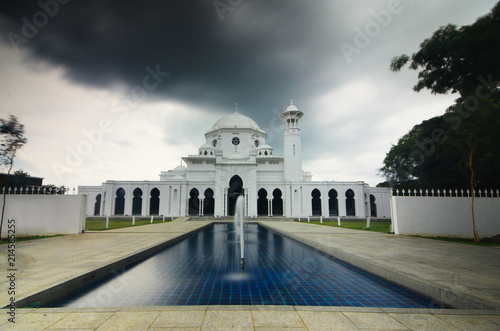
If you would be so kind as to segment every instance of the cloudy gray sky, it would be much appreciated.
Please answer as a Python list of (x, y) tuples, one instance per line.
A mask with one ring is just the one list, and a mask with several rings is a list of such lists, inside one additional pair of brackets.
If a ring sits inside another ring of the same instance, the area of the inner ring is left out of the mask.
[(425, 91), (417, 93), (412, 90), (418, 74), (412, 71), (393, 73), (388, 70), (391, 57), (417, 51), (420, 43), (443, 24), (467, 25), (489, 12), (496, 2), (492, 0), (363, 0), (351, 1), (329, 0), (283, 0), (99, 1), (42, 0), (9, 2), (0, 6), (0, 119), (15, 114), (25, 126), (28, 143), (16, 158), (15, 168), (45, 178), (45, 183), (70, 186), (97, 185), (108, 179), (157, 180), (159, 172), (177, 167), (182, 156), (195, 153), (204, 142), (204, 133), (221, 117), (233, 112), (236, 101), (239, 112), (253, 118), (268, 134), (268, 141), (278, 155), (282, 153), (282, 126), (278, 115), (292, 100), (305, 113), (301, 123), (304, 170), (313, 172), (313, 180), (361, 180), (373, 185), (384, 180), (376, 174), (390, 146), (422, 120), (441, 114), (453, 101), (455, 95), (432, 95)]

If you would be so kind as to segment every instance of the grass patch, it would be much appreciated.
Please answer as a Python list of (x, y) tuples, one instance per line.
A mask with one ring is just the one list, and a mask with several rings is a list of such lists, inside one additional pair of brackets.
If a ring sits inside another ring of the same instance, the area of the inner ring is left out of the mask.
[[(86, 230), (91, 231), (97, 231), (106, 230), (106, 220), (86, 220)], [(132, 220), (115, 220), (109, 219), (109, 229), (116, 229), (121, 228), (132, 227)], [(143, 220), (135, 220), (135, 226), (146, 225), (151, 223), (150, 219)], [(165, 223), (160, 219), (155, 219), (152, 224), (161, 223)], [(170, 220), (165, 220), (165, 222), (170, 222)]]
[[(383, 221), (371, 222), (369, 230), (366, 227), (366, 221), (341, 221), (341, 228), (346, 228), (360, 230), (370, 231), (375, 232), (390, 233), (390, 226), (391, 222), (387, 221)], [(321, 225), (320, 221), (311, 221), (310, 224), (316, 224), (320, 225), (338, 227), (337, 221), (324, 221)], [(309, 223), (306, 221), (301, 221), (301, 223)]]
[(473, 245), (484, 246), (500, 246), (500, 243), (490, 242), (482, 242), (476, 243), (475, 244), (474, 239), (463, 238), (443, 237), (431, 237), (414, 235), (410, 237), (422, 238), (427, 239), (444, 241), (457, 243)]
[[(43, 239), (55, 237), (64, 236), (63, 234), (58, 234), (60, 235), (54, 235), (42, 236), (38, 235), (32, 236), (16, 236), (16, 243), (19, 242), (33, 240)], [(9, 242), (8, 239), (9, 238), (2, 238), (2, 241), (1, 239), (0, 244), (5, 244)]]

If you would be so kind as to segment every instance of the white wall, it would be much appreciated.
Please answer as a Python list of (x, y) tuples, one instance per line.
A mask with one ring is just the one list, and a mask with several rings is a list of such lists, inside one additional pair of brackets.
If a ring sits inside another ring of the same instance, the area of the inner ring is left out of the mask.
[(85, 214), (86, 196), (82, 195), (7, 195), (3, 229), (2, 230), (2, 236), (7, 235), (7, 220), (11, 219), (15, 219), (16, 236), (29, 235), (71, 234), (80, 233), (84, 230), (85, 224)]
[[(463, 197), (425, 197), (393, 196), (391, 202), (393, 226), (395, 234), (442, 236), (473, 237), (471, 210), (471, 198)], [(476, 197), (474, 203), (476, 229), (480, 237), (488, 237), (500, 234), (500, 198)]]

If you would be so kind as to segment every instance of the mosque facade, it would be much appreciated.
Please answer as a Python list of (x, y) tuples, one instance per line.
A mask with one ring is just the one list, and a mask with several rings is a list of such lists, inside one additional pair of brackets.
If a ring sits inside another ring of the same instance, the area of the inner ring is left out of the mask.
[(162, 215), (167, 217), (190, 216), (213, 216), (217, 218), (234, 215), (235, 199), (242, 194), (245, 199), (245, 215), (252, 218), (278, 216), (296, 218), (319, 217), (351, 217), (356, 218), (375, 217), (390, 218), (390, 189), (370, 187), (362, 181), (313, 181), (310, 173), (303, 171), (301, 153), (301, 131), (298, 122), (304, 114), (292, 103), (280, 116), (285, 123), (284, 132), (284, 155), (275, 155), (272, 147), (266, 143), (267, 135), (254, 120), (236, 111), (220, 119), (205, 133), (206, 143), (199, 148), (198, 154), (182, 157), (185, 164), (168, 171), (161, 171), (159, 181), (124, 181), (108, 180), (100, 186), (79, 186), (79, 194), (87, 195), (87, 215), (113, 216), (122, 215), (138, 215), (143, 216)]

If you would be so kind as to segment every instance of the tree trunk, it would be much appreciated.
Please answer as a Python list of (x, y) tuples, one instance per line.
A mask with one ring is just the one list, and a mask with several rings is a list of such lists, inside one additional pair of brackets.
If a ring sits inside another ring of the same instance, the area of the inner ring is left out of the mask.
[(478, 234), (476, 230), (475, 223), (474, 202), (475, 195), (474, 186), (474, 170), (472, 164), (474, 149), (475, 148), (471, 148), (471, 150), (469, 160), (469, 168), (471, 172), (471, 207), (472, 219), (473, 229), (474, 241), (479, 244), (479, 238)]
[(0, 224), (0, 241), (1, 243), (2, 238), (1, 234), (3, 227), (4, 218), (6, 202), (6, 198), (7, 188), (10, 178), (10, 174), (13, 166), (13, 162), (11, 162), (10, 165), (5, 182), (4, 183), (3, 201), (1, 217)]

